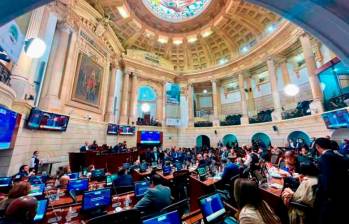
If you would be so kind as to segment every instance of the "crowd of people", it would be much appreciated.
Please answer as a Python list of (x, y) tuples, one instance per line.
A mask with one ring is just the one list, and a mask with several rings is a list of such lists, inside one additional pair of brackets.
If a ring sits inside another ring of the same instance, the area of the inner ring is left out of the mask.
[[(284, 186), (281, 197), (283, 202), (288, 209), (289, 223), (307, 223), (303, 221), (309, 218), (309, 214), (294, 205), (295, 201), (308, 207), (312, 212), (312, 223), (341, 223), (345, 217), (346, 205), (349, 198), (349, 140), (345, 139), (343, 145), (339, 146), (337, 142), (333, 141), (328, 137), (315, 139), (308, 145), (301, 139), (297, 139), (296, 142), (290, 141), (288, 145), (282, 148), (274, 146), (268, 146), (260, 140), (254, 141), (253, 144), (240, 146), (236, 143), (225, 146), (221, 144), (214, 148), (204, 147), (185, 148), (181, 147), (164, 148), (160, 147), (148, 148), (145, 153), (140, 155), (137, 161), (124, 161), (131, 164), (128, 168), (120, 167), (116, 177), (113, 181), (113, 187), (133, 186), (134, 182), (131, 172), (135, 169), (139, 169), (144, 164), (150, 165), (155, 163), (163, 166), (171, 164), (182, 163), (184, 170), (190, 167), (203, 168), (207, 169), (207, 174), (213, 176), (220, 175), (220, 181), (216, 183), (216, 189), (222, 189), (234, 179), (234, 191), (232, 197), (239, 210), (238, 217), (241, 224), (256, 223), (281, 223), (280, 219), (267, 202), (263, 200), (260, 194), (259, 187), (269, 175), (266, 171), (266, 164), (271, 164), (283, 171), (282, 175)], [(13, 176), (14, 183), (12, 188), (4, 199), (0, 201), (0, 223), (10, 223), (15, 220), (19, 221), (14, 223), (27, 223), (31, 216), (32, 207), (27, 205), (35, 203), (35, 199), (27, 196), (31, 186), (28, 181), (28, 177), (36, 174), (40, 163), (38, 151), (33, 154), (31, 165), (23, 165), (17, 174)], [(159, 211), (173, 202), (171, 189), (163, 183), (162, 178), (153, 171), (150, 179), (153, 187), (146, 192), (145, 196), (136, 203), (135, 208), (148, 215)], [(68, 175), (71, 171), (68, 165), (59, 169), (56, 174), (55, 188), (65, 190), (70, 180)], [(19, 208), (28, 210), (27, 216), (19, 219), (14, 214)], [(98, 145), (95, 141), (92, 145), (84, 144), (85, 151), (97, 149)], [(114, 147), (119, 151), (128, 147), (126, 143), (120, 143)], [(91, 177), (91, 172), (95, 169), (94, 165), (89, 165), (86, 176)]]

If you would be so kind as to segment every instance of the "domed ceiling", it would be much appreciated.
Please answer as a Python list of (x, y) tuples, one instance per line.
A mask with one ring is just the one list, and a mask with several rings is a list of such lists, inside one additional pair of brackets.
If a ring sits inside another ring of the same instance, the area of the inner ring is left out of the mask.
[(254, 45), (270, 32), (274, 31), (280, 21), (279, 16), (265, 9), (241, 0), (88, 0), (90, 4), (106, 17), (110, 19), (112, 27), (126, 49), (140, 50), (153, 53), (173, 63), (174, 70), (181, 71), (200, 70), (223, 64), (246, 53), (250, 47)]

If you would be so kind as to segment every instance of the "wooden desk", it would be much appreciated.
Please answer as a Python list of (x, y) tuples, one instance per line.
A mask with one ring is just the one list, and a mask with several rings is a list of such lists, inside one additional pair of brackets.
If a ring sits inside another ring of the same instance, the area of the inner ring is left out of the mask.
[(167, 182), (171, 182), (173, 179), (173, 171), (168, 175), (164, 175), (162, 169), (161, 171), (157, 171), (156, 174), (158, 174), (161, 178)]
[(69, 162), (72, 172), (78, 172), (80, 171), (82, 167), (87, 167), (92, 164), (94, 164), (96, 169), (102, 168), (106, 168), (108, 172), (112, 173), (116, 173), (117, 172), (119, 167), (124, 163), (127, 161), (136, 161), (138, 157), (138, 151), (134, 152), (126, 153), (114, 153), (100, 154), (99, 152), (93, 151), (87, 151), (89, 152), (77, 153), (73, 152), (69, 153)]
[(190, 206), (190, 210), (193, 211), (200, 209), (198, 202), (198, 198), (202, 197), (201, 196), (209, 194), (214, 192), (215, 190), (215, 184), (220, 180), (215, 178), (209, 177), (204, 181), (201, 181), (197, 175), (191, 175), (190, 177), (189, 184)]
[(146, 177), (151, 175), (152, 169), (153, 168), (148, 168), (146, 172), (139, 172), (139, 169), (137, 169), (133, 170), (131, 174), (133, 178), (134, 181), (140, 181), (144, 179)]

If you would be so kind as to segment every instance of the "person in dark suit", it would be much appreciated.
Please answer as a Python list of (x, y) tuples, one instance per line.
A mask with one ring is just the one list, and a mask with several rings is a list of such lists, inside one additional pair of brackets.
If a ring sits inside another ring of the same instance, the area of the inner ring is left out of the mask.
[(143, 197), (135, 206), (135, 208), (145, 213), (146, 214), (151, 214), (157, 212), (171, 204), (171, 191), (169, 187), (164, 186), (161, 184), (162, 180), (160, 176), (156, 174), (154, 174), (152, 178), (152, 183), (153, 187), (148, 190)]
[(86, 141), (84, 145), (80, 147), (80, 152), (84, 152), (89, 151), (90, 147), (89, 149), (89, 145), (87, 141)]
[(131, 186), (135, 183), (134, 182), (132, 176), (126, 173), (126, 169), (124, 168), (120, 168), (118, 172), (118, 174), (117, 178), (113, 181), (113, 185), (116, 187)]
[(319, 154), (321, 155), (319, 161), (319, 169), (320, 173), (319, 178), (319, 182), (315, 205), (317, 209), (319, 221), (320, 224), (339, 223), (343, 223), (343, 221), (347, 219), (347, 206), (343, 206), (348, 203), (349, 197), (349, 184), (348, 165), (342, 156), (336, 153), (331, 149), (332, 147), (331, 140), (324, 138), (318, 138), (315, 142), (315, 146)]
[(225, 184), (229, 183), (230, 179), (235, 176), (241, 173), (240, 172), (239, 166), (234, 163), (234, 160), (237, 158), (230, 153), (229, 152), (228, 159), (229, 160), (224, 168), (221, 181)]

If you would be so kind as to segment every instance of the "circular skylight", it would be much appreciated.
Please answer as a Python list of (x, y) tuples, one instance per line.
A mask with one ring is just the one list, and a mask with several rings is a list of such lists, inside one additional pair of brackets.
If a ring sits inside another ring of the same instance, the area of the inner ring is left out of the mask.
[(143, 0), (143, 2), (150, 11), (156, 16), (163, 20), (174, 23), (181, 22), (191, 19), (201, 14), (208, 6), (211, 2), (211, 0)]

